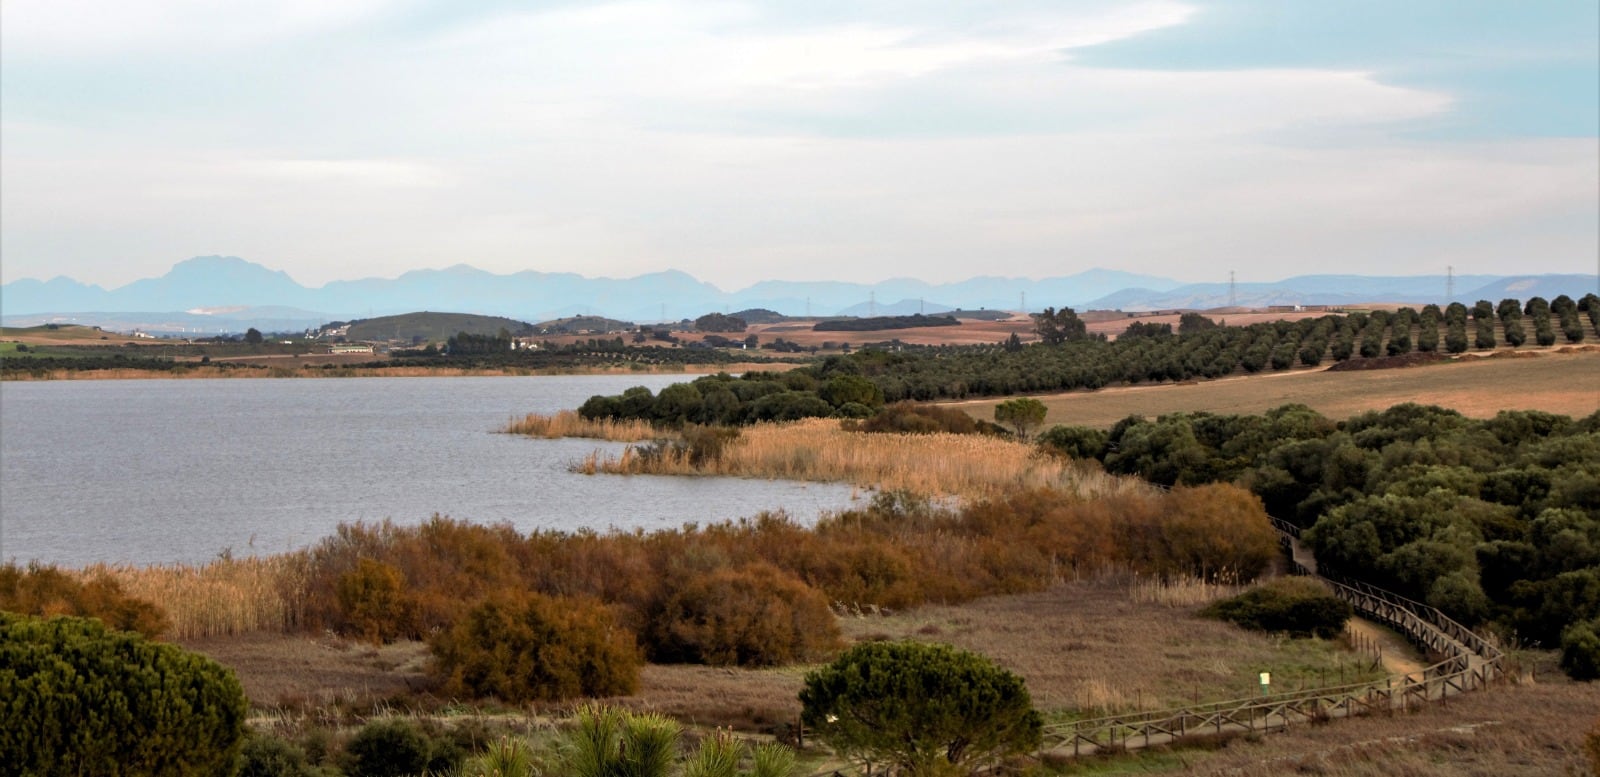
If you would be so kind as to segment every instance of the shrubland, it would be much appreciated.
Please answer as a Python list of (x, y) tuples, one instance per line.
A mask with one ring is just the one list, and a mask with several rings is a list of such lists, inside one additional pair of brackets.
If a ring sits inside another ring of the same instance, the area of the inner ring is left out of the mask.
[(1357, 578), (1435, 606), (1466, 624), (1494, 624), (1506, 637), (1534, 646), (1564, 646), (1577, 676), (1588, 676), (1581, 667), (1594, 665), (1595, 642), (1581, 625), (1600, 618), (1600, 412), (1578, 419), (1535, 411), (1504, 411), (1487, 420), (1474, 420), (1445, 408), (1405, 404), (1335, 422), (1301, 405), (1287, 405), (1261, 415), (1170, 414), (1152, 420), (1133, 416), (1114, 426), (1100, 446), (1094, 430), (1060, 428), (1044, 433), (1043, 444), (1074, 455), (1093, 452), (1110, 472), (1137, 475), (1166, 486), (1234, 481), (1260, 498), (1270, 513), (1300, 524), (1324, 574)]

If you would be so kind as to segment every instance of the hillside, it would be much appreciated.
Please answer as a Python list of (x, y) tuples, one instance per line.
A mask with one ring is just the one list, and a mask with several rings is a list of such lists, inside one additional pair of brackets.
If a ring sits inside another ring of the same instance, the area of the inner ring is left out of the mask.
[(514, 334), (531, 334), (532, 325), (508, 318), (458, 313), (419, 312), (356, 321), (351, 324), (347, 336), (350, 340), (373, 341), (399, 340), (410, 341), (419, 338), (425, 341), (442, 341), (463, 331), (471, 334), (492, 335), (504, 329)]
[[(1045, 306), (1138, 311), (1215, 308), (1224, 306), (1347, 305), (1376, 302), (1443, 303), (1448, 281), (1443, 275), (1390, 276), (1304, 275), (1271, 282), (1197, 283), (1097, 269), (1051, 278), (976, 277), (942, 284), (898, 277), (880, 281), (762, 281), (732, 292), (675, 270), (625, 278), (596, 278), (531, 270), (500, 275), (466, 265), (409, 271), (396, 277), (332, 281), (321, 287), (305, 287), (280, 271), (235, 257), (211, 256), (183, 260), (164, 275), (109, 289), (63, 277), (45, 281), (23, 278), (0, 285), (0, 308), (7, 324), (22, 325), (69, 319), (106, 326), (135, 312), (172, 325), (162, 330), (145, 323), (147, 331), (242, 331), (250, 325), (265, 331), (293, 331), (331, 319), (397, 314), (419, 310), (464, 310), (528, 321), (594, 316), (637, 321), (674, 321), (716, 311), (764, 309), (778, 315), (816, 317), (933, 314), (980, 310), (1042, 310)], [(1593, 275), (1455, 276), (1456, 301), (1567, 294), (1576, 298), (1595, 289)], [(305, 311), (323, 311), (315, 322), (298, 323)]]

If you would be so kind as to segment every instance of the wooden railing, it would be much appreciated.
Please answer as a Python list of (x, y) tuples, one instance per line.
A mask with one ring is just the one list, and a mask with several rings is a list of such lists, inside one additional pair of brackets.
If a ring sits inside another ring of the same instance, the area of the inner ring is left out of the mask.
[(1444, 658), (1420, 671), (1390, 676), (1381, 681), (1276, 694), (1173, 709), (1117, 715), (1068, 722), (1046, 727), (1043, 751), (1075, 755), (1169, 743), (1191, 737), (1280, 730), (1288, 726), (1346, 716), (1405, 709), (1485, 687), (1504, 674), (1504, 654), (1486, 640), (1434, 608), (1362, 582), (1317, 574), (1315, 559), (1300, 544), (1298, 526), (1272, 518), (1296, 574), (1315, 576), (1362, 616), (1391, 626), (1429, 654)]
[[(1075, 756), (1127, 750), (1200, 738), (1285, 730), (1290, 726), (1352, 716), (1407, 710), (1488, 686), (1503, 676), (1506, 657), (1498, 648), (1433, 607), (1362, 582), (1319, 572), (1313, 555), (1300, 544), (1300, 527), (1272, 518), (1293, 573), (1315, 577), (1362, 616), (1394, 628), (1431, 656), (1443, 657), (1438, 662), (1414, 672), (1392, 675), (1377, 681), (1285, 692), (1164, 710), (1120, 714), (1047, 725), (1040, 753)], [(812, 777), (854, 773), (844, 768), (820, 772)]]

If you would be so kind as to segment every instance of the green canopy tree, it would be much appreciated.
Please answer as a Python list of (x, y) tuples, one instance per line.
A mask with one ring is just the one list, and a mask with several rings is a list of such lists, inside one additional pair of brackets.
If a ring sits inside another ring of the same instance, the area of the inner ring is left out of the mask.
[(234, 673), (203, 656), (129, 632), (109, 631), (99, 620), (73, 617), (38, 618), (0, 611), (0, 771), (9, 774), (178, 775), (231, 774), (244, 739), (247, 702)]
[(1059, 311), (1048, 306), (1043, 312), (1034, 316), (1035, 331), (1046, 345), (1057, 345), (1070, 341), (1077, 341), (1087, 339), (1087, 326), (1076, 314), (1072, 308), (1064, 307)]
[(999, 403), (995, 408), (994, 414), (997, 422), (1014, 428), (1019, 438), (1026, 440), (1030, 431), (1043, 424), (1048, 410), (1043, 403), (1033, 398), (1019, 397)]
[(838, 752), (865, 762), (891, 765), (914, 777), (954, 773), (965, 774), (1014, 753), (1027, 752), (1040, 744), (1042, 723), (1021, 678), (984, 657), (946, 645), (910, 642), (871, 642), (855, 645), (832, 663), (808, 674), (800, 698), (803, 705), (802, 722)]

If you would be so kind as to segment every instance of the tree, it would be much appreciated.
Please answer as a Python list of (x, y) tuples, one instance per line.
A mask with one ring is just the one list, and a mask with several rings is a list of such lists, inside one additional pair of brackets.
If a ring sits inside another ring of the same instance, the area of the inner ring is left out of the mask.
[(997, 405), (994, 412), (996, 421), (1014, 428), (1019, 438), (1027, 440), (1030, 430), (1039, 426), (1044, 422), (1047, 412), (1045, 405), (1037, 399), (1021, 397), (1002, 402)]
[(869, 642), (856, 645), (830, 664), (807, 674), (800, 696), (803, 723), (842, 755), (871, 763), (886, 763), (915, 776), (969, 772), (1011, 754), (1031, 750), (1041, 741), (1041, 720), (1021, 679), (982, 656), (946, 645), (910, 642)]
[(244, 337), (244, 341), (248, 344), (253, 345), (259, 345), (263, 343), (264, 337), (260, 331), (253, 327), (248, 329)]
[(1087, 340), (1087, 330), (1086, 325), (1071, 308), (1065, 307), (1058, 312), (1053, 308), (1047, 307), (1043, 312), (1034, 316), (1035, 331), (1046, 345), (1057, 345), (1070, 341)]
[(713, 312), (695, 319), (694, 324), (696, 330), (702, 332), (744, 332), (747, 327), (747, 322), (740, 318)]
[(247, 705), (240, 683), (231, 671), (202, 656), (171, 645), (149, 641), (135, 633), (110, 631), (98, 620), (70, 617), (44, 619), (0, 611), (0, 764), (11, 774), (183, 775), (231, 773), (243, 742)]
[(1178, 333), (1182, 335), (1195, 333), (1218, 327), (1216, 322), (1199, 313), (1190, 312), (1180, 315)]

